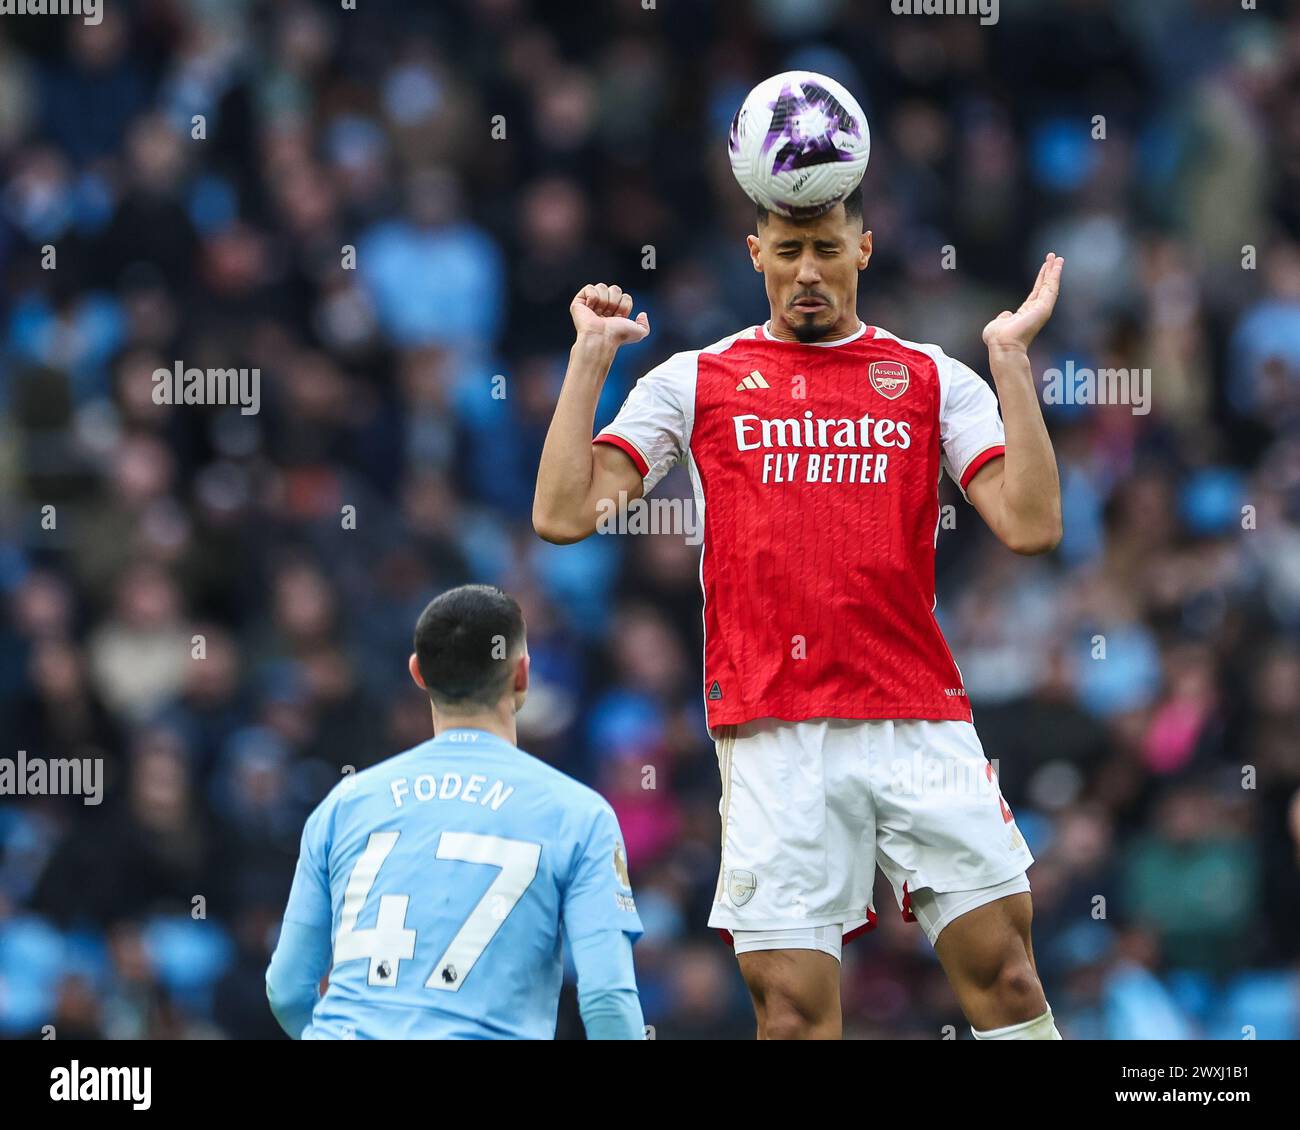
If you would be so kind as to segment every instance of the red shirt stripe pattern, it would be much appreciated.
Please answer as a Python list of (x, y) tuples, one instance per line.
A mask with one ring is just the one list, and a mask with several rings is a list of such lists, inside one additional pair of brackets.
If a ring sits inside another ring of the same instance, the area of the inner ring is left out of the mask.
[(674, 464), (685, 463), (704, 524), (701, 582), (704, 595), (705, 649), (703, 689), (710, 728), (769, 717), (795, 721), (816, 717), (972, 720), (963, 680), (935, 619), (934, 562), (939, 519), (938, 485), (943, 469), (964, 489), (981, 467), (1004, 453), (1004, 434), (995, 394), (982, 378), (932, 345), (905, 342), (876, 327), (865, 326), (839, 341), (809, 344), (780, 341), (757, 325), (700, 350), (677, 353), (641, 378), (614, 419), (592, 442), (614, 444), (633, 458), (648, 494)]

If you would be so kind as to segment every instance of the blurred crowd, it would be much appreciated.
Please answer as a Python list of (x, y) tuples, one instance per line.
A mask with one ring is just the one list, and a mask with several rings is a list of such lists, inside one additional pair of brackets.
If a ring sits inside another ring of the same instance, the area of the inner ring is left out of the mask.
[[(1064, 403), (1047, 409), (1063, 480), (1066, 540), (1047, 558), (1013, 557), (945, 483), (955, 520), (939, 537), (939, 617), (966, 678), (984, 746), (1034, 853), (1035, 958), (1066, 1038), (1300, 1036), (1300, 19), (1293, 6), (1190, 0), (1062, 0), (1002, 5), (1001, 18), (892, 16), (888, 0), (362, 1), (116, 0), (98, 25), (46, 15), (0, 19), (0, 637), (0, 756), (102, 758), (105, 799), (0, 796), (0, 1034), (112, 1037), (278, 1036), (261, 985), (307, 814), (336, 780), (429, 737), (429, 706), (404, 673), (414, 621), (429, 597), (464, 580), (496, 582), (519, 598), (528, 622), (535, 685), (521, 721), (521, 745), (605, 793), (621, 819), (645, 934), (636, 951), (645, 1015), (659, 1038), (753, 1036), (752, 1013), (730, 951), (705, 925), (717, 873), (719, 784), (700, 694), (698, 551), (678, 535), (596, 537), (568, 548), (542, 544), (529, 525), (534, 475), (572, 337), (567, 303), (585, 282), (619, 282), (650, 315), (651, 337), (617, 357), (596, 423), (607, 423), (637, 376), (678, 349), (698, 348), (767, 316), (743, 241), (755, 221), (726, 164), (725, 131), (745, 92), (765, 75), (799, 67), (829, 73), (854, 91), (868, 113), (874, 146), (864, 187), (876, 252), (859, 288), (862, 318), (987, 370), (979, 330), (1022, 296), (1046, 250), (1066, 256), (1064, 296), (1034, 355), (1035, 366), (1149, 369), (1152, 410)], [(968, 1032), (930, 948), (880, 885), (878, 926), (844, 954), (846, 1035), (932, 1039)], [(155, 403), (152, 373), (176, 365), (261, 370), (261, 411)], [(558, 1034), (582, 1035), (569, 985)], [(680, 470), (658, 490), (687, 496)]]

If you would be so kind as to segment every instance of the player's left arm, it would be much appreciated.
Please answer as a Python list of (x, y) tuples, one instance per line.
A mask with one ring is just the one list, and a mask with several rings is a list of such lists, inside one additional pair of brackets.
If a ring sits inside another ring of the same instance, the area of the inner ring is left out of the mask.
[(636, 984), (632, 948), (643, 929), (632, 898), (623, 840), (614, 812), (602, 800), (577, 858), (563, 894), (562, 925), (577, 973), (579, 1009), (589, 1040), (645, 1039), (644, 1020)]
[(1047, 553), (1059, 544), (1063, 531), (1059, 476), (1052, 445), (1044, 422), (1028, 356), (1028, 348), (1053, 311), (1059, 291), (1063, 258), (1048, 254), (1030, 294), (1016, 312), (1004, 311), (983, 329), (1005, 432), (1005, 455), (985, 463), (966, 484), (966, 495), (998, 538), (1015, 553), (1028, 554)]
[(300, 1039), (320, 998), (319, 986), (330, 968), (332, 952), (332, 913), (328, 877), (324, 862), (324, 848), (318, 842), (322, 822), (321, 809), (317, 809), (304, 828), (297, 867), (278, 941), (265, 977), (268, 1003), (279, 1024), (292, 1039)]

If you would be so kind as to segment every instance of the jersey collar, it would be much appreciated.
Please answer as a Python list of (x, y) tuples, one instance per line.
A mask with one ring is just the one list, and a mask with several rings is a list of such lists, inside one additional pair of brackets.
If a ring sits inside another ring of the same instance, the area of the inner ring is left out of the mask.
[(513, 748), (504, 738), (484, 730), (466, 727), (453, 727), (442, 731), (432, 739), (432, 743), (440, 747), (451, 746), (458, 748), (473, 748), (491, 744)]
[(808, 345), (823, 348), (832, 348), (842, 346), (857, 340), (867, 333), (869, 328), (866, 323), (860, 321), (858, 329), (851, 335), (830, 341), (802, 343), (798, 342), (787, 342), (772, 336), (769, 329), (770, 319), (757, 328), (756, 335), (758, 339), (785, 345)]

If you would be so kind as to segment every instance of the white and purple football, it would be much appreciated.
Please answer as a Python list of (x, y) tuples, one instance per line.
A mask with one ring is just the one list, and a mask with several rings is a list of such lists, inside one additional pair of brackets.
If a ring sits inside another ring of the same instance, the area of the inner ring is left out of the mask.
[(812, 218), (826, 211), (853, 191), (861, 181), (868, 162), (870, 146), (869, 127), (860, 105), (842, 85), (827, 76), (808, 71), (789, 71), (768, 78), (751, 90), (733, 119), (729, 136), (729, 155), (734, 176), (747, 195), (765, 209), (792, 219)]

